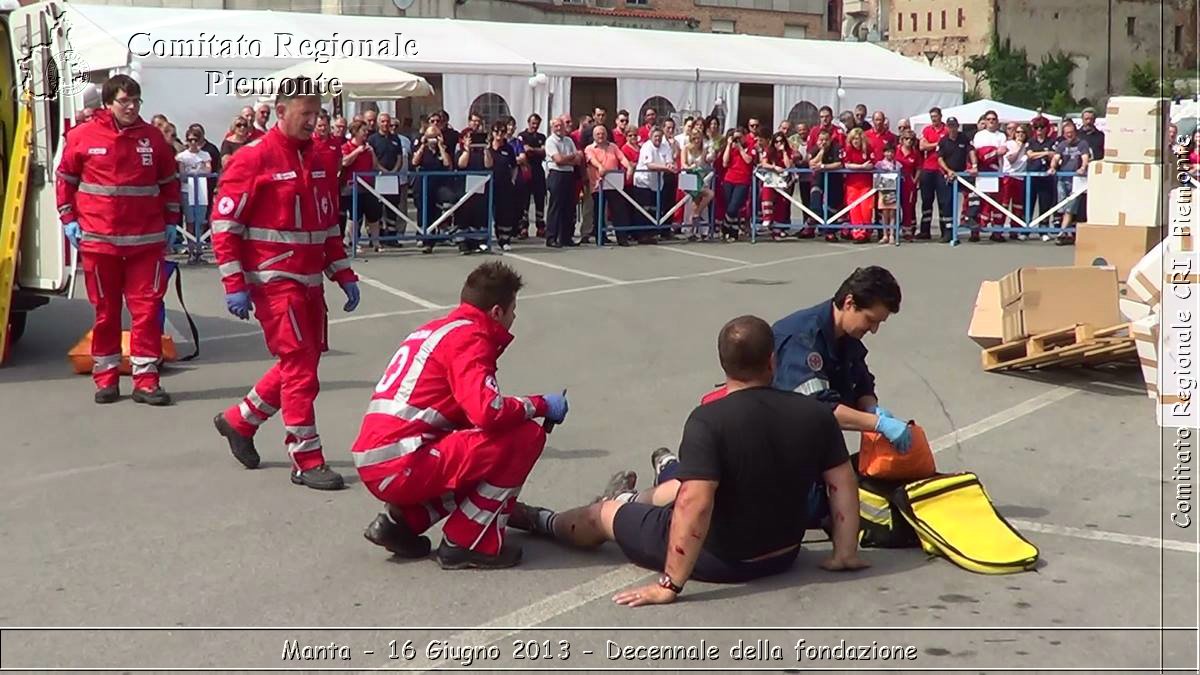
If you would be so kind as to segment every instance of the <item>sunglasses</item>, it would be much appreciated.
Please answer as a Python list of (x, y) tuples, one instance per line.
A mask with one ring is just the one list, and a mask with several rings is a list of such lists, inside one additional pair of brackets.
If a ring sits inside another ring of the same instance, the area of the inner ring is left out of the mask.
[(235, 123), (234, 127), (237, 128), (244, 128), (248, 126), (244, 123)]

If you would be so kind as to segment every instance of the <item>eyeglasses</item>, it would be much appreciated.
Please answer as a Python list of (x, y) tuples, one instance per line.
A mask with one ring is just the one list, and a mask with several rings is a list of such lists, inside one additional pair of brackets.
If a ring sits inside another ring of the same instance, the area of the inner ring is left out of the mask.
[(239, 122), (234, 124), (235, 129), (236, 128), (243, 128), (247, 127), (247, 124), (243, 122)]
[(197, 138), (191, 137), (193, 138), (188, 138), (185, 140), (189, 143), (199, 143), (201, 142), (199, 138)]
[(139, 107), (143, 101), (141, 98), (133, 97), (127, 97), (123, 98), (116, 98), (113, 102), (120, 107), (129, 108)]
[(998, 121), (998, 117), (986, 117), (984, 118), (986, 122), (994, 122)]

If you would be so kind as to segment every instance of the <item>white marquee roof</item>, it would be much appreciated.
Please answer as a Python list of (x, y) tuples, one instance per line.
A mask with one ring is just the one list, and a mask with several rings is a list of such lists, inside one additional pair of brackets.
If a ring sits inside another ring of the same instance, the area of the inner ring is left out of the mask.
[[(357, 54), (411, 72), (529, 75), (536, 71), (553, 75), (688, 80), (700, 79), (781, 84), (836, 86), (840, 76), (845, 87), (868, 87), (881, 84), (942, 92), (961, 92), (961, 79), (873, 44), (587, 26), (525, 24), (437, 19), (362, 17), (293, 12), (173, 9), (71, 4), (85, 28), (71, 30), (71, 45), (87, 59), (88, 53), (109, 54), (124, 49), (137, 34), (149, 33), (150, 40), (199, 40), (210, 35), (220, 39), (255, 38), (261, 41), (263, 53), (259, 58), (188, 58), (189, 65), (200, 67), (275, 69), (285, 67), (304, 57), (295, 50), (302, 40), (352, 39), (393, 41), (395, 32), (402, 35), (400, 41), (417, 40), (416, 56)], [(292, 54), (280, 53), (278, 33), (290, 34)], [(147, 66), (168, 65), (154, 57), (140, 58)], [(132, 41), (136, 50), (150, 44), (143, 35)], [(580, 47), (599, 43), (601, 50)]]

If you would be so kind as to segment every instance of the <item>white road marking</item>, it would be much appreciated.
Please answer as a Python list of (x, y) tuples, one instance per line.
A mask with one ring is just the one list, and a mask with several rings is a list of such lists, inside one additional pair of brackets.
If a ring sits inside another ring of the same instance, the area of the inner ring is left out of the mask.
[(1115, 543), (1155, 549), (1163, 548), (1169, 550), (1192, 553), (1200, 553), (1200, 545), (1194, 542), (1181, 541), (1098, 530), (1077, 528), (1017, 519), (1008, 519), (1009, 523), (1023, 530), (1073, 538)]
[(688, 255), (742, 265), (752, 264), (748, 261), (710, 254), (693, 251), (687, 249), (679, 246), (660, 246), (655, 249), (675, 253)]
[[(458, 633), (447, 638), (448, 644), (477, 645), (487, 645), (515, 634), (521, 630), (506, 627), (517, 627), (524, 628), (538, 625), (552, 618), (573, 610), (599, 598), (609, 595), (652, 576), (647, 570), (630, 565), (624, 566), (579, 585), (560, 592), (483, 624), (477, 629)], [(451, 663), (448, 661), (437, 662), (404, 667), (433, 669)], [(386, 665), (379, 670), (391, 670)]]
[(556, 270), (590, 278), (605, 282), (612, 285), (623, 285), (629, 283), (612, 277), (574, 269), (564, 266), (540, 260), (532, 257), (510, 253), (505, 253), (503, 256), (531, 264), (545, 267)]
[(15, 479), (18, 485), (42, 482), (48, 480), (56, 480), (76, 475), (89, 473), (111, 469), (125, 466), (125, 464), (120, 462), (112, 462), (103, 464), (90, 466), (78, 467), (29, 476)]
[(936, 453), (983, 434), (996, 428), (1079, 393), (1082, 390), (1066, 387), (1055, 388), (940, 437), (931, 442), (931, 450)]
[[(506, 256), (580, 275), (598, 278), (607, 283), (545, 292), (519, 295), (522, 301), (612, 288), (621, 286), (640, 285), (670, 281), (676, 281), (716, 276), (748, 269), (755, 269), (804, 260), (844, 255), (856, 252), (878, 250), (883, 249), (850, 247), (843, 250), (796, 256), (770, 261), (740, 265), (701, 272), (626, 281), (579, 271), (508, 253)], [(452, 309), (457, 305), (444, 305), (425, 308), (352, 315), (330, 319), (329, 326), (360, 321), (395, 317), (432, 311), (443, 311)], [(261, 336), (261, 330), (256, 330), (202, 338), (206, 342), (210, 342)], [(885, 247), (889, 250), (895, 247)]]
[(359, 280), (365, 284), (384, 291), (390, 294), (401, 298), (427, 309), (441, 309), (440, 305), (424, 299), (402, 290), (395, 288), (377, 280), (358, 273)]

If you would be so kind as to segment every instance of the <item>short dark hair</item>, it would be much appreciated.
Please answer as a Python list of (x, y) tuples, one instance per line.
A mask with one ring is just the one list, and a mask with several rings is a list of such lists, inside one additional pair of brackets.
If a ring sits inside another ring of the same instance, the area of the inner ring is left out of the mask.
[(891, 313), (899, 313), (901, 303), (901, 290), (896, 278), (886, 269), (875, 265), (863, 268), (858, 268), (842, 282), (834, 297), (835, 306), (842, 307), (847, 296), (852, 297), (855, 305), (861, 309), (868, 309), (882, 303)]
[(304, 98), (320, 98), (320, 92), (316, 84), (311, 78), (300, 76), (292, 78), (286, 78), (280, 81), (274, 103), (279, 105), (295, 99)]
[(833, 113), (833, 111), (831, 107), (827, 105), (823, 106), (820, 106), (822, 107), (818, 110), (818, 114), (828, 112), (831, 116)]
[(468, 304), (486, 312), (495, 306), (510, 308), (515, 301), (517, 294), (523, 287), (524, 283), (521, 277), (514, 269), (499, 261), (494, 261), (481, 264), (469, 274), (462, 288), (460, 296), (461, 302)]
[(533, 113), (527, 118), (527, 122), (531, 122), (536, 119), (536, 120), (540, 122), (542, 121), (542, 117), (537, 113)]
[(205, 129), (201, 124), (197, 123), (191, 123), (187, 128), (187, 133), (198, 132), (201, 136), (205, 136)]
[(619, 109), (616, 115), (620, 116), (624, 115), (625, 117), (629, 117), (630, 112), (629, 114), (628, 110), (624, 109)]
[(327, 123), (331, 122), (331, 117), (329, 113), (323, 110), (318, 114), (318, 120), (327, 122)]
[(743, 315), (731, 320), (724, 325), (718, 336), (718, 356), (722, 368), (728, 378), (741, 381), (748, 381), (766, 374), (774, 348), (774, 339), (771, 327), (765, 320), (753, 315)]
[(929, 114), (937, 113), (938, 115), (942, 114), (942, 110), (940, 107), (934, 106), (936, 107), (932, 107), (929, 111)]
[(118, 92), (123, 92), (133, 98), (139, 98), (141, 94), (140, 84), (130, 76), (121, 74), (113, 76), (106, 80), (102, 87), (102, 103), (106, 106), (111, 104), (116, 99)]

